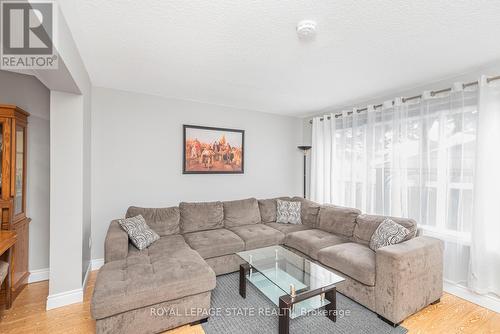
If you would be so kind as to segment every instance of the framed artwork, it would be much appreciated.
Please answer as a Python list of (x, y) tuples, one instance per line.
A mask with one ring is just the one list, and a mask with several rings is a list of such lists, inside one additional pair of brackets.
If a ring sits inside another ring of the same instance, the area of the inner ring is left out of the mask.
[(188, 125), (183, 125), (183, 174), (240, 174), (244, 173), (244, 130)]

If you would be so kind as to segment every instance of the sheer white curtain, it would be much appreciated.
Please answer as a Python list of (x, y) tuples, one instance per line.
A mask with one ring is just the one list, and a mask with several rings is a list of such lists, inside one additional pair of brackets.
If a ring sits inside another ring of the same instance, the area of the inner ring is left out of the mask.
[[(480, 180), (474, 172), (476, 167), (482, 169), (487, 163), (478, 164), (481, 160), (478, 155), (488, 156), (477, 148), (486, 141), (482, 136), (495, 138), (496, 142), (486, 146), (484, 150), (498, 157), (499, 153), (490, 151), (500, 145), (498, 138), (490, 134), (478, 136), (478, 116), (484, 114), (478, 111), (478, 95), (481, 107), (496, 111), (496, 117), (500, 115), (498, 108), (499, 99), (493, 97), (489, 91), (499, 91), (490, 84), (464, 90), (462, 83), (456, 83), (451, 92), (432, 96), (430, 92), (424, 92), (421, 99), (404, 102), (399, 98), (385, 102), (382, 107), (368, 106), (366, 111), (344, 111), (340, 114), (327, 114), (313, 119), (311, 167), (311, 199), (320, 202), (355, 207), (368, 213), (408, 217), (415, 219), (426, 233), (445, 240), (445, 279), (451, 283), (473, 287), (470, 273), (478, 272), (478, 276), (484, 277), (489, 269), (481, 265), (474, 267), (474, 263), (485, 263), (490, 267), (500, 268), (498, 248), (486, 263), (481, 258), (488, 243), (482, 242), (480, 247), (471, 247), (471, 242), (477, 242), (476, 236), (489, 237), (487, 226), (496, 224), (498, 233), (499, 220), (492, 217), (493, 213), (483, 209), (479, 217), (477, 211), (473, 211), (474, 205), (500, 198), (500, 184), (495, 191), (483, 191), (473, 186)], [(486, 123), (491, 132), (500, 132), (500, 127), (487, 117)], [(485, 187), (489, 189), (491, 185), (490, 170), (485, 170)], [(484, 289), (477, 290), (495, 292), (491, 289), (492, 283), (485, 282)], [(500, 271), (490, 271), (496, 274), (496, 287), (500, 285)], [(492, 164), (497, 171), (499, 176), (500, 164)]]
[(480, 79), (478, 106), (479, 110), (476, 165), (474, 203), (474, 222), (472, 228), (471, 263), (470, 279), (472, 288), (479, 293), (493, 293), (500, 297), (500, 209), (499, 205), (500, 201), (500, 86), (497, 81), (488, 84), (486, 77)]

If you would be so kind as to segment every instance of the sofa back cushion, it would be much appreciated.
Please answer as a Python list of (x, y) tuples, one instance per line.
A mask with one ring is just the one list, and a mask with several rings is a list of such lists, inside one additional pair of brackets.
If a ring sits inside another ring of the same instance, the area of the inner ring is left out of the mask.
[(289, 197), (277, 197), (279, 198), (263, 199), (259, 199), (258, 202), (261, 220), (263, 223), (267, 223), (276, 222), (277, 212), (277, 199), (283, 200), (285, 201), (289, 201), (292, 199)]
[(181, 232), (184, 233), (221, 228), (224, 226), (223, 223), (224, 216), (223, 211), (223, 203), (218, 201), (216, 202), (206, 202), (192, 203), (182, 202), (179, 204), (180, 214), (180, 222)]
[(233, 227), (260, 223), (261, 219), (258, 202), (255, 198), (250, 198), (241, 200), (227, 201), (223, 202), (224, 216), (224, 223), (225, 227)]
[(378, 215), (360, 214), (356, 219), (356, 225), (354, 231), (354, 241), (361, 244), (369, 245), (372, 236), (375, 231), (382, 222), (387, 218), (389, 218), (393, 221), (409, 230), (410, 232), (405, 240), (405, 241), (411, 239), (416, 235), (417, 227), (417, 223), (412, 219), (406, 218), (390, 217)]
[(126, 218), (129, 218), (141, 215), (144, 219), (147, 225), (160, 236), (166, 236), (175, 234), (179, 234), (180, 230), (179, 224), (179, 220), (180, 216), (178, 207), (158, 208), (145, 208), (133, 206), (128, 208), (126, 214)]
[(356, 223), (356, 218), (361, 212), (360, 210), (353, 208), (344, 207), (332, 205), (322, 205), (319, 212), (319, 229), (352, 239)]
[(301, 220), (302, 224), (306, 225), (312, 228), (316, 228), (318, 225), (318, 218), (321, 205), (315, 202), (297, 196), (292, 198), (292, 201), (297, 201), (301, 202)]

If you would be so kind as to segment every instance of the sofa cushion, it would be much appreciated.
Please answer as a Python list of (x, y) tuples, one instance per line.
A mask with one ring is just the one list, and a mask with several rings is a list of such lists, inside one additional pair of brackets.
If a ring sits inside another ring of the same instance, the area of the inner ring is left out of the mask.
[(129, 245), (129, 241), (128, 234), (121, 227), (117, 220), (113, 220), (110, 224), (105, 238), (104, 249), (105, 257), (104, 259), (106, 263), (111, 261), (124, 259), (127, 255)]
[(186, 242), (182, 235), (172, 235), (168, 236), (160, 237), (160, 239), (154, 243), (149, 247), (143, 250), (137, 249), (133, 244), (129, 243), (129, 245), (127, 257), (138, 256), (145, 256), (149, 257), (153, 259), (167, 255), (171, 256), (178, 251), (184, 248), (190, 248)]
[(144, 219), (141, 215), (137, 216), (123, 219), (119, 219), (118, 222), (122, 228), (126, 231), (131, 242), (140, 250), (144, 249), (148, 247), (161, 237), (147, 225)]
[(324, 248), (318, 252), (318, 259), (321, 263), (341, 272), (358, 281), (366, 285), (373, 286), (375, 285), (375, 277), (376, 273), (375, 260), (375, 252), (368, 247), (360, 244), (349, 242)]
[(242, 251), (245, 249), (245, 243), (237, 234), (227, 229), (221, 229), (202, 231), (185, 234), (183, 235), (189, 246), (195, 250), (205, 259), (234, 253)]
[(344, 207), (332, 205), (324, 205), (320, 207), (319, 218), (319, 228), (322, 230), (344, 236), (344, 237), (351, 238), (353, 234), (356, 223), (356, 218), (361, 212), (360, 210), (353, 208)]
[(354, 241), (365, 245), (369, 245), (372, 236), (375, 231), (382, 221), (388, 218), (401, 225), (408, 229), (410, 232), (405, 241), (411, 239), (416, 235), (417, 227), (417, 223), (413, 220), (414, 219), (383, 216), (379, 215), (375, 215), (361, 214), (356, 219), (356, 225), (354, 231)]
[(343, 243), (349, 241), (346, 239), (318, 229), (309, 229), (311, 230), (306, 230), (294, 232), (287, 235), (285, 241), (285, 245), (294, 248), (316, 260), (318, 259), (318, 252), (323, 248)]
[(149, 256), (133, 256), (123, 260), (109, 262), (100, 268), (95, 284), (91, 305), (92, 316), (96, 319), (100, 319), (131, 310), (159, 303), (213, 290), (216, 284), (215, 273), (195, 251), (187, 247), (176, 250), (175, 256), (164, 255), (154, 259)]
[(260, 212), (257, 200), (254, 198), (250, 198), (248, 199), (231, 201), (227, 201), (223, 202), (224, 216), (224, 223), (225, 227), (231, 227), (247, 225), (252, 224), (256, 224), (261, 222)]
[(286, 235), (290, 233), (305, 230), (309, 230), (312, 228), (308, 226), (303, 224), (286, 224), (271, 222), (273, 223), (270, 223), (264, 224), (285, 234)]
[(301, 202), (301, 218), (302, 224), (308, 225), (312, 228), (317, 228), (318, 224), (318, 218), (319, 212), (321, 205), (315, 202), (297, 196), (292, 198), (292, 201), (297, 201)]
[(265, 247), (269, 246), (282, 244), (284, 240), (285, 236), (282, 232), (267, 226), (263, 224), (254, 224), (252, 225), (240, 226), (229, 229), (239, 236), (245, 243), (245, 250), (248, 250)]
[(180, 232), (179, 222), (180, 218), (179, 207), (157, 208), (145, 208), (132, 206), (127, 209), (126, 216), (127, 218), (132, 217), (139, 215), (142, 215), (149, 227), (153, 230), (160, 236), (164, 236), (168, 235), (177, 234)]
[(186, 233), (221, 228), (223, 227), (223, 206), (222, 202), (210, 202), (190, 203), (182, 202), (179, 204), (180, 216), (180, 225), (182, 233)]
[(264, 223), (274, 222), (276, 221), (277, 213), (277, 199), (284, 200), (288, 201), (292, 199), (289, 197), (277, 197), (279, 198), (266, 199), (262, 199), (258, 200), (259, 209), (261, 217), (261, 221)]

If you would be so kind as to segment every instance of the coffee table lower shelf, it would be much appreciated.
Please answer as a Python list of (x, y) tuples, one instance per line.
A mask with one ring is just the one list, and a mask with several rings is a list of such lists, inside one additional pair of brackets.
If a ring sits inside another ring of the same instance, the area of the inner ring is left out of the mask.
[(300, 293), (302, 283), (290, 276), (283, 273), (282, 279), (295, 286), (299, 292), (293, 297), (287, 294), (283, 294), (283, 290), (271, 281), (262, 273), (253, 269), (250, 275), (250, 265), (247, 263), (240, 265), (240, 273), (239, 292), (242, 297), (246, 299), (246, 281), (249, 281), (270, 300), (279, 307), (279, 334), (289, 334), (289, 320), (300, 316), (305, 315), (313, 310), (325, 307), (326, 316), (332, 321), (336, 322), (336, 288), (334, 285), (318, 289)]

